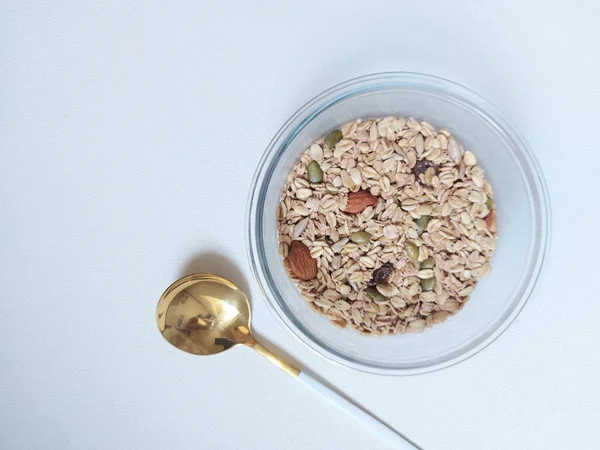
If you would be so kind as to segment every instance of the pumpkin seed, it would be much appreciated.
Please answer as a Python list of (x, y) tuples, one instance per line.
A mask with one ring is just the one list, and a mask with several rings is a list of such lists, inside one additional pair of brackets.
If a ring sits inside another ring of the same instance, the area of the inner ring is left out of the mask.
[(418, 260), (419, 254), (419, 249), (417, 245), (410, 241), (407, 241), (405, 245), (405, 249), (408, 257), (413, 260)]
[(486, 205), (490, 211), (496, 209), (496, 205), (494, 200), (490, 197), (488, 197), (486, 201)]
[(362, 231), (360, 232), (356, 232), (352, 233), (349, 237), (351, 241), (357, 244), (364, 244), (369, 242), (371, 238), (371, 234), (367, 232)]
[(374, 287), (368, 287), (365, 291), (369, 297), (371, 297), (372, 300), (377, 303), (380, 303), (388, 301), (388, 298), (386, 297), (382, 294)]
[(417, 225), (418, 230), (418, 234), (421, 235), (427, 228), (428, 224), (430, 220), (430, 216), (428, 215), (423, 215), (418, 218), (415, 222)]
[(341, 140), (343, 136), (341, 131), (336, 129), (327, 134), (324, 139), (324, 142), (327, 147), (332, 148)]
[(323, 183), (323, 171), (320, 166), (317, 162), (313, 160), (308, 164), (307, 169), (307, 178), (310, 183)]
[(421, 270), (426, 269), (433, 269), (435, 266), (435, 261), (433, 257), (429, 257), (427, 258), (421, 262), (420, 267)]
[(422, 291), (426, 292), (427, 291), (431, 291), (435, 288), (436, 281), (435, 277), (430, 277), (432, 278), (425, 279), (421, 279), (420, 283)]

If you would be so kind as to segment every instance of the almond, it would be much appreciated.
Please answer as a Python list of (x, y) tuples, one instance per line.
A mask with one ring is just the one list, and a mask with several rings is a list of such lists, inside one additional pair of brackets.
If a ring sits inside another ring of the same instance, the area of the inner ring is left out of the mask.
[(317, 273), (317, 263), (315, 259), (313, 259), (307, 246), (300, 241), (296, 240), (291, 243), (287, 259), (290, 269), (297, 278), (303, 280), (309, 280), (314, 278)]
[(365, 208), (369, 206), (373, 206), (377, 204), (377, 197), (373, 196), (370, 192), (366, 191), (350, 192), (348, 198), (348, 202), (346, 210), (344, 212), (351, 214), (356, 214), (362, 212)]
[(486, 217), (484, 218), (488, 229), (493, 232), (497, 231), (496, 220), (496, 212), (493, 210), (488, 213)]

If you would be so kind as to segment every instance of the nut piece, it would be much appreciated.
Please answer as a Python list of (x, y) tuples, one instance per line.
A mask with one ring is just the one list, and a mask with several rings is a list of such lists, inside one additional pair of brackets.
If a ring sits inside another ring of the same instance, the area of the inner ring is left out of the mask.
[(313, 278), (317, 275), (317, 263), (315, 259), (313, 259), (307, 246), (300, 241), (295, 240), (291, 244), (287, 258), (286, 258), (289, 265), (290, 269), (297, 278), (303, 280), (309, 280)]
[(491, 210), (484, 219), (487, 227), (490, 231), (495, 232), (497, 231), (496, 220), (496, 212), (495, 210)]
[(348, 203), (345, 212), (351, 214), (356, 214), (362, 212), (365, 208), (369, 206), (373, 206), (377, 204), (377, 197), (373, 196), (370, 192), (366, 191), (350, 192), (348, 198)]

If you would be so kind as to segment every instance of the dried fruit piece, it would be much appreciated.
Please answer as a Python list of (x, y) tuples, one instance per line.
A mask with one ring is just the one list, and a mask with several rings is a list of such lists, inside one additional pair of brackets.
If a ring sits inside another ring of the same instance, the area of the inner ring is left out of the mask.
[(372, 278), (367, 284), (370, 288), (378, 284), (387, 283), (389, 277), (394, 269), (393, 265), (389, 262), (383, 264), (377, 269), (373, 271)]
[(290, 269), (297, 278), (303, 280), (309, 280), (315, 277), (317, 273), (317, 263), (315, 259), (313, 259), (307, 246), (300, 241), (296, 240), (291, 243), (288, 255), (286, 259), (289, 265)]
[(348, 203), (345, 212), (351, 214), (356, 214), (362, 212), (365, 208), (369, 206), (373, 206), (377, 204), (377, 197), (373, 196), (369, 191), (358, 191), (349, 193), (348, 198)]
[(355, 232), (350, 235), (349, 238), (351, 241), (357, 244), (364, 244), (369, 242), (371, 238), (371, 234), (367, 232), (362, 231), (360, 232)]
[(428, 215), (422, 215), (422, 216), (415, 220), (416, 226), (417, 224), (418, 234), (421, 235), (427, 228), (428, 224), (430, 220), (430, 216)]
[(330, 148), (332, 148), (341, 140), (343, 136), (341, 131), (336, 129), (337, 130), (333, 130), (325, 136), (324, 141), (325, 145)]
[(434, 168), (437, 175), (438, 171), (438, 166), (432, 162), (426, 159), (422, 159), (417, 161), (414, 166), (412, 170), (415, 176), (415, 180), (422, 184), (420, 179), (420, 175), (425, 173), (430, 167)]
[(313, 160), (308, 164), (307, 169), (307, 178), (310, 183), (323, 183), (323, 172), (320, 166), (317, 162)]

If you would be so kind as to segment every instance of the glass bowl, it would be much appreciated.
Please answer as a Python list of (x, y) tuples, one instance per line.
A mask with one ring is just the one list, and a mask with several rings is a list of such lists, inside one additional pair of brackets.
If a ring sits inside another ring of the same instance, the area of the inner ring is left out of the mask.
[[(247, 245), (253, 273), (270, 306), (289, 329), (309, 347), (329, 359), (358, 370), (382, 374), (413, 374), (431, 371), (452, 365), (473, 355), (495, 340), (514, 320), (528, 299), (541, 271), (547, 251), (550, 232), (550, 208), (546, 185), (539, 167), (524, 140), (503, 114), (482, 97), (455, 83), (428, 75), (396, 72), (368, 75), (345, 82), (325, 91), (301, 107), (283, 126), (271, 141), (258, 165), (249, 195), (247, 214), (248, 229)], [(474, 152), (495, 192), (499, 238), (492, 260), (492, 273), (481, 281), (463, 309), (443, 323), (422, 332), (379, 337), (361, 335), (353, 329), (338, 329), (324, 316), (312, 310), (289, 279), (278, 251), (276, 210), (287, 175), (301, 154), (315, 140), (329, 131), (353, 119), (390, 116), (416, 117), (448, 130), (467, 148)]]

